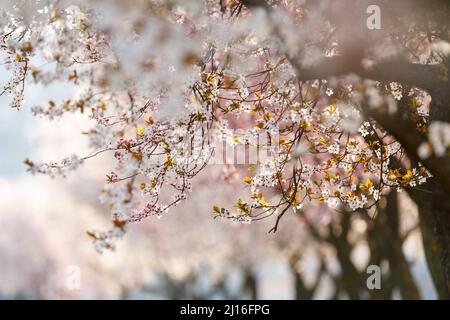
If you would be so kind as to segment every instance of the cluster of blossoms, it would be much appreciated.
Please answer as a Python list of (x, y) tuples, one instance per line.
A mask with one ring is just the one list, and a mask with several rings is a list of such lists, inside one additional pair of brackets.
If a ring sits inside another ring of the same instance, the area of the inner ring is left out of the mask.
[[(27, 1), (23, 1), (1, 12), (0, 43), (6, 67), (12, 70), (13, 77), (3, 88), (12, 98), (11, 107), (20, 108), (23, 103), (25, 79), (44, 84), (61, 81), (78, 89), (71, 99), (32, 108), (34, 114), (52, 119), (70, 111), (86, 114), (96, 125), (87, 133), (94, 151), (92, 155), (68, 158), (60, 163), (41, 164), (25, 161), (32, 173), (65, 174), (100, 153), (108, 153), (116, 160), (116, 167), (108, 176), (100, 198), (112, 211), (114, 228), (106, 232), (88, 232), (100, 248), (111, 248), (115, 239), (122, 236), (127, 223), (140, 221), (150, 216), (160, 216), (189, 196), (193, 179), (208, 163), (216, 149), (210, 133), (216, 129), (225, 143), (234, 146), (256, 144), (256, 150), (268, 150), (268, 156), (253, 163), (234, 166), (250, 193), (247, 199), (239, 198), (233, 210), (214, 205), (214, 210), (218, 216), (246, 223), (275, 215), (281, 218), (289, 209), (300, 210), (305, 202), (323, 202), (334, 209), (351, 211), (376, 206), (382, 194), (390, 188), (398, 189), (423, 184), (430, 175), (420, 163), (412, 163), (406, 158), (401, 145), (364, 112), (364, 105), (388, 114), (396, 111), (398, 100), (411, 99), (416, 107), (410, 114), (416, 119), (417, 129), (426, 132), (428, 125), (426, 94), (419, 89), (398, 84), (366, 81), (353, 77), (324, 81), (299, 81), (290, 60), (286, 56), (296, 35), (318, 43), (322, 35), (296, 30), (302, 11), (296, 5), (272, 17), (273, 22), (283, 22), (285, 28), (277, 31), (286, 44), (281, 45), (272, 28), (263, 23), (266, 13), (260, 9), (252, 13), (236, 1), (204, 1), (140, 2), (131, 8), (125, 1), (97, 1), (92, 6), (81, 1), (79, 6), (65, 6), (65, 1), (35, 1), (36, 10), (26, 10)], [(440, 140), (432, 142), (439, 152), (450, 144)], [(304, 57), (303, 65), (313, 64), (312, 54)], [(437, 138), (446, 127), (439, 126), (432, 130)], [(243, 133), (239, 137), (232, 134), (236, 129)], [(117, 14), (126, 18), (117, 23)], [(317, 54), (317, 48), (312, 46), (309, 51)]]
[[(251, 200), (245, 201), (240, 198), (236, 204), (238, 212), (234, 215), (230, 215), (229, 211), (216, 207), (215, 211), (221, 216), (242, 221), (243, 216), (256, 220), (275, 214), (283, 215), (289, 207), (296, 211), (307, 201), (323, 202), (334, 208), (354, 210), (366, 208), (376, 205), (384, 191), (394, 188), (412, 187), (424, 183), (430, 175), (419, 163), (413, 168), (405, 168), (400, 166), (404, 154), (401, 146), (371, 119), (364, 120), (360, 106), (363, 97), (369, 95), (375, 86), (381, 102), (378, 108), (388, 108), (392, 98), (398, 94), (387, 91), (377, 83), (363, 82), (359, 91), (348, 89), (356, 86), (351, 83), (341, 84), (333, 88), (325, 80), (315, 86), (313, 92), (307, 93), (312, 88), (307, 84), (295, 84), (295, 77), (284, 82), (278, 82), (268, 70), (268, 77), (271, 81), (271, 85), (266, 92), (253, 91), (247, 99), (234, 98), (229, 104), (236, 110), (242, 104), (251, 103), (255, 127), (249, 130), (271, 132), (271, 128), (275, 126), (279, 135), (273, 137), (277, 142), (277, 148), (273, 149), (272, 156), (262, 162), (256, 170), (244, 178), (244, 182), (249, 186)], [(269, 202), (265, 199), (266, 194), (274, 200)], [(245, 116), (243, 112), (235, 117)], [(239, 123), (249, 123), (245, 120)]]

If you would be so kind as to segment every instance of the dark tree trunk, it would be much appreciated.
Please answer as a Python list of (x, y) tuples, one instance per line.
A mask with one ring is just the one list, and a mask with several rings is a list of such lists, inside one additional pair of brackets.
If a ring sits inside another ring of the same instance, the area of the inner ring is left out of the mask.
[(308, 290), (305, 285), (301, 276), (296, 270), (293, 270), (292, 273), (294, 277), (295, 283), (295, 299), (298, 300), (311, 300), (314, 292), (313, 290)]
[(321, 259), (320, 263), (320, 267), (317, 273), (317, 277), (316, 277), (315, 281), (309, 289), (303, 280), (301, 273), (297, 270), (296, 265), (300, 258), (297, 254), (292, 254), (289, 260), (289, 265), (291, 273), (294, 277), (295, 293), (295, 300), (309, 300), (313, 299), (313, 297), (320, 283), (323, 274), (326, 268), (322, 259)]
[(257, 281), (255, 276), (253, 272), (250, 267), (250, 269), (246, 269), (244, 270), (245, 274), (244, 285), (245, 289), (250, 295), (250, 299), (253, 300), (257, 300), (258, 298)]
[(410, 194), (418, 206), (421, 229), (425, 254), (430, 272), (437, 292), (440, 299), (450, 299), (450, 195), (445, 193), (436, 182), (429, 182), (425, 191), (410, 189)]
[[(411, 189), (410, 194), (418, 206), (424, 249), (428, 264), (436, 290), (440, 299), (450, 299), (450, 200), (450, 196), (442, 182), (450, 180), (450, 176), (441, 176), (437, 175), (430, 180), (425, 187), (425, 190)], [(450, 121), (450, 95), (447, 87), (438, 87), (432, 97), (432, 101), (430, 105), (430, 122), (439, 121)], [(450, 167), (450, 162), (449, 157), (441, 157), (441, 166)], [(450, 58), (446, 64), (450, 63)]]
[(389, 263), (389, 274), (384, 277), (382, 284), (382, 290), (370, 290), (369, 293), (373, 299), (391, 299), (393, 288), (398, 288), (403, 299), (414, 300), (422, 299), (419, 291), (412, 275), (409, 264), (402, 250), (403, 239), (400, 233), (400, 227), (401, 211), (398, 206), (398, 197), (396, 191), (391, 191), (386, 198), (387, 203), (385, 208), (380, 208), (373, 225), (368, 232), (368, 240), (371, 251), (371, 255), (370, 264), (380, 265), (382, 260), (387, 260)]
[(390, 243), (387, 247), (387, 253), (391, 266), (391, 271), (393, 274), (395, 281), (398, 285), (403, 299), (414, 300), (419, 300), (421, 297), (412, 275), (409, 264), (403, 252), (402, 247), (403, 241), (400, 232), (400, 218), (401, 210), (399, 210), (398, 196), (396, 191), (392, 190), (389, 195), (387, 205), (385, 210), (386, 220), (385, 229), (386, 227), (386, 236)]
[(336, 250), (337, 258), (340, 264), (342, 271), (342, 283), (350, 299), (355, 300), (361, 299), (361, 294), (362, 286), (365, 285), (365, 279), (356, 268), (351, 260), (351, 252), (353, 248), (351, 244), (348, 241), (348, 233), (350, 229), (350, 214), (343, 214), (341, 222), (342, 231), (337, 235), (334, 234), (330, 224), (330, 228), (329, 241), (335, 246)]

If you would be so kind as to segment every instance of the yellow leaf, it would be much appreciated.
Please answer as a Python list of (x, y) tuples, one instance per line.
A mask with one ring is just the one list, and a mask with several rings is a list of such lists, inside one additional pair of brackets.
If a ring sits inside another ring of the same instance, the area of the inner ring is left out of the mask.
[(266, 206), (267, 204), (268, 206), (268, 203), (264, 197), (261, 197), (260, 201), (262, 205)]
[(331, 114), (332, 114), (334, 113), (336, 109), (334, 105), (333, 104), (329, 106), (326, 110)]
[(230, 110), (235, 110), (239, 108), (240, 106), (238, 102), (234, 101), (229, 105)]
[(41, 71), (37, 68), (36, 67), (32, 67), (31, 70), (31, 71), (33, 78), (35, 78), (39, 75)]
[(308, 129), (307, 128), (311, 126), (311, 122), (306, 122), (302, 120), (299, 122), (299, 126), (304, 130)]
[(142, 136), (144, 135), (145, 129), (146, 128), (136, 128), (136, 131), (137, 135)]
[(372, 149), (376, 149), (374, 148), (378, 146), (378, 141), (370, 141), (368, 144), (369, 148)]
[(23, 44), (22, 48), (22, 51), (28, 53), (32, 52), (33, 48), (30, 42), (28, 41), (27, 41)]
[(252, 178), (250, 177), (245, 177), (244, 179), (244, 183), (245, 181), (248, 185), (249, 184), (252, 182)]
[(258, 122), (256, 125), (257, 128), (262, 129), (264, 128), (264, 124), (262, 122)]
[(94, 239), (98, 239), (97, 235), (93, 232), (89, 230), (88, 231), (87, 229), (86, 234)]
[(407, 170), (407, 173), (405, 175), (404, 174), (402, 178), (405, 180), (409, 180), (413, 178), (413, 174), (411, 170)]
[(16, 54), (15, 59), (17, 62), (23, 62), (24, 60), (23, 56), (19, 54)]
[(217, 206), (214, 206), (213, 208), (216, 213), (219, 214), (221, 213), (221, 209)]
[(126, 221), (115, 219), (113, 220), (113, 224), (115, 227), (122, 228), (126, 225)]
[(361, 182), (360, 187), (360, 189), (365, 190), (367, 190), (374, 186), (373, 185), (372, 181), (371, 181), (368, 177), (363, 185)]
[(164, 167), (167, 168), (171, 167), (175, 164), (175, 160), (169, 155), (168, 155), (165, 162), (164, 163)]
[(240, 199), (239, 198), (235, 206), (235, 207), (239, 209), (245, 213), (248, 213), (248, 209), (246, 203)]
[(335, 178), (336, 177), (328, 172), (326, 172), (324, 177), (326, 181), (327, 179), (328, 181)]

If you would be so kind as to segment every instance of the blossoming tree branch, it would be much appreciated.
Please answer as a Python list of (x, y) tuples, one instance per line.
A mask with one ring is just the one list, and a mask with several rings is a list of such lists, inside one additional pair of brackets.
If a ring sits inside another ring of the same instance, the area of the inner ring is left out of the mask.
[[(162, 216), (189, 198), (194, 178), (209, 164), (225, 170), (225, 180), (233, 176), (242, 177), (243, 192), (232, 208), (211, 202), (211, 211), (217, 217), (243, 223), (273, 218), (272, 232), (276, 232), (285, 215), (299, 215), (310, 206), (322, 203), (342, 214), (360, 211), (376, 215), (381, 199), (391, 192), (406, 190), (418, 205), (425, 252), (439, 297), (450, 297), (450, 87), (448, 82), (450, 63), (450, 2), (446, 0), (352, 1), (263, 0), (145, 1), (91, 1), (23, 0), (12, 3), (3, 0), (0, 12), (0, 45), (3, 64), (13, 75), (0, 91), (10, 97), (11, 108), (21, 109), (25, 101), (28, 83), (50, 84), (61, 83), (74, 88), (72, 98), (60, 101), (52, 100), (32, 107), (33, 114), (52, 120), (70, 112), (85, 114), (94, 124), (87, 133), (93, 153), (85, 155), (75, 153), (60, 161), (41, 163), (36, 159), (24, 161), (31, 173), (64, 176), (97, 155), (106, 154), (116, 161), (114, 171), (105, 172), (106, 180), (100, 196), (112, 213), (112, 228), (108, 231), (87, 231), (99, 251), (110, 248), (132, 223), (154, 216)], [(242, 162), (222, 154), (229, 148), (247, 151)], [(229, 157), (219, 165), (213, 161)]]

